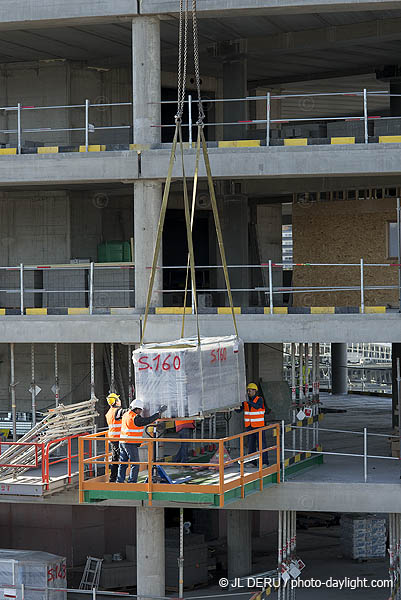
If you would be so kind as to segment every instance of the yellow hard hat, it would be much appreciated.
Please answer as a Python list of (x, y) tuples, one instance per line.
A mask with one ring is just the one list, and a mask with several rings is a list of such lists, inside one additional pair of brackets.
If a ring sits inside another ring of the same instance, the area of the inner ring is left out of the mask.
[(247, 386), (248, 391), (250, 389), (258, 391), (256, 390), (258, 390), (258, 386), (254, 383), (249, 383)]
[(120, 399), (120, 396), (114, 393), (112, 393), (108, 395), (106, 399), (108, 404), (111, 406), (113, 406), (114, 405), (116, 401)]

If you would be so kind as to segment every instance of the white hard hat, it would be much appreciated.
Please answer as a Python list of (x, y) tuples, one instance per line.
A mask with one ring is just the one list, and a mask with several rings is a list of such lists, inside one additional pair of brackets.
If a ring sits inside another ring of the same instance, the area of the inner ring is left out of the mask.
[(142, 401), (138, 399), (134, 399), (130, 404), (130, 409), (133, 410), (137, 408), (138, 409), (143, 409), (144, 407), (143, 403)]

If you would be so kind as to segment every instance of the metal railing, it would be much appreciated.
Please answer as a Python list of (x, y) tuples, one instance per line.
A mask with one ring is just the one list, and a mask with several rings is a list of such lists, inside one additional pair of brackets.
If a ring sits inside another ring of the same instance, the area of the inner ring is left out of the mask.
[[(261, 139), (268, 147), (271, 143), (271, 137), (274, 126), (287, 125), (299, 125), (312, 123), (349, 122), (359, 122), (363, 124), (363, 132), (361, 136), (363, 143), (368, 144), (370, 135), (369, 126), (371, 122), (401, 119), (401, 116), (368, 115), (368, 98), (390, 99), (392, 97), (401, 97), (401, 94), (391, 94), (385, 90), (368, 91), (365, 87), (363, 90), (348, 92), (321, 92), (285, 94), (272, 94), (268, 92), (263, 96), (248, 96), (240, 98), (204, 99), (205, 104), (213, 104), (233, 102), (244, 103), (263, 103), (265, 118), (244, 119), (236, 121), (226, 121), (204, 122), (205, 127), (216, 127), (237, 126), (244, 127), (265, 125), (264, 135)], [(312, 100), (318, 98), (342, 98), (355, 98), (360, 100), (360, 115), (328, 116), (312, 116), (281, 118), (272, 118), (272, 103), (295, 99), (301, 100), (306, 99)], [(188, 128), (188, 141), (192, 145), (194, 121), (192, 113), (193, 105), (197, 106), (197, 100), (190, 95), (186, 101), (188, 122), (183, 124), (183, 128)], [(171, 128), (176, 125), (170, 124), (153, 124), (152, 127)], [(162, 101), (161, 104), (174, 104), (176, 101)], [(289, 135), (284, 137), (305, 137), (305, 135)], [(255, 128), (249, 131), (255, 135)], [(327, 134), (319, 137), (327, 137)]]
[[(366, 89), (349, 92), (318, 92), (299, 94), (273, 94), (269, 92), (262, 96), (247, 96), (240, 98), (204, 99), (205, 105), (217, 105), (223, 103), (249, 103), (255, 106), (262, 103), (263, 107), (260, 111), (264, 118), (253, 118), (234, 121), (205, 121), (205, 128), (215, 128), (215, 139), (225, 139), (218, 129), (236, 125), (267, 146), (274, 143), (273, 135), (280, 126), (288, 126), (321, 125), (326, 128), (329, 123), (341, 122), (346, 124), (354, 122), (361, 123), (363, 127), (355, 140), (367, 144), (373, 132), (371, 124), (395, 120), (401, 120), (401, 116), (369, 115), (369, 100), (377, 99), (385, 101), (400, 95), (381, 90), (370, 91)], [(82, 104), (38, 106), (28, 106), (20, 102), (13, 106), (0, 107), (0, 111), (6, 119), (11, 118), (15, 122), (15, 126), (0, 128), (0, 134), (7, 139), (15, 138), (16, 154), (21, 154), (24, 146), (24, 136), (30, 133), (36, 135), (73, 134), (83, 146), (84, 151), (89, 152), (93, 134), (112, 131), (126, 131), (129, 135), (115, 143), (134, 142), (131, 109), (127, 120), (120, 116), (125, 123), (107, 125), (96, 123), (99, 119), (94, 113), (95, 109), (102, 112), (118, 107), (132, 107), (133, 102), (116, 102), (92, 103), (89, 99), (85, 99)], [(359, 102), (359, 107), (355, 109), (355, 114), (311, 116), (318, 98), (346, 99), (353, 98)], [(62, 111), (68, 115), (73, 111), (80, 111), (81, 115), (72, 117), (80, 123), (76, 126), (68, 126), (69, 115), (66, 120), (66, 126), (47, 126), (48, 119), (44, 127), (30, 125), (35, 122), (30, 119), (27, 126), (27, 114)], [(272, 118), (272, 105), (288, 102), (297, 99), (302, 116), (293, 116), (286, 118)], [(198, 102), (189, 95), (185, 103), (187, 110), (187, 123), (182, 124), (188, 131), (188, 141), (192, 145), (194, 124), (193, 107)], [(276, 137), (275, 139), (310, 137), (306, 130), (297, 135), (291, 133)], [(155, 123), (150, 126), (165, 129), (175, 127), (173, 123)], [(161, 105), (175, 104), (177, 101), (162, 101)], [(311, 103), (305, 116), (304, 102)], [(320, 138), (331, 137), (324, 130)], [(98, 136), (100, 145), (106, 142)], [(401, 129), (397, 128), (397, 133), (401, 133)]]
[[(82, 133), (82, 144), (86, 152), (88, 152), (90, 143), (90, 136), (98, 131), (123, 130), (127, 130), (132, 131), (132, 124), (108, 125), (96, 125), (92, 123), (93, 117), (92, 109), (103, 110), (114, 107), (132, 106), (132, 102), (98, 103), (92, 103), (87, 98), (83, 104), (43, 106), (25, 106), (19, 101), (16, 106), (0, 107), (0, 111), (3, 111), (6, 116), (11, 115), (16, 117), (16, 128), (0, 129), (0, 135), (9, 136), (16, 136), (17, 154), (21, 154), (23, 145), (23, 134), (29, 133), (38, 134), (46, 134), (78, 132)], [(82, 125), (77, 127), (24, 127), (24, 113), (39, 111), (54, 111), (59, 110), (68, 111), (77, 109), (83, 111), (82, 120)]]
[(368, 428), (364, 427), (362, 431), (356, 431), (336, 429), (331, 429), (319, 427), (319, 432), (325, 432), (346, 434), (360, 436), (363, 438), (363, 453), (353, 453), (330, 451), (325, 451), (313, 447), (309, 448), (302, 448), (298, 449), (294, 447), (290, 448), (285, 448), (285, 434), (288, 429), (295, 431), (299, 428), (293, 425), (285, 425), (282, 420), (281, 450), (282, 460), (282, 482), (285, 477), (284, 470), (284, 457), (286, 452), (292, 455), (297, 452), (307, 453), (317, 455), (340, 456), (354, 458), (359, 458), (363, 459), (363, 474), (364, 482), (368, 483), (368, 459), (375, 459), (397, 461), (401, 460), (397, 457), (378, 455), (372, 455), (368, 453), (368, 437), (384, 438), (388, 439), (395, 438), (394, 434), (388, 434), (368, 433)]
[[(46, 442), (27, 442), (1, 441), (0, 448), (4, 445), (8, 447), (19, 449), (23, 447), (34, 449), (33, 462), (4, 462), (0, 454), (0, 483), (2, 488), (7, 486), (7, 482), (2, 481), (2, 477), (1, 469), (9, 469), (12, 471), (20, 469), (40, 469), (41, 482), (47, 491), (51, 481), (51, 466), (58, 464), (65, 463), (66, 470), (65, 474), (57, 475), (59, 477), (64, 477), (70, 485), (72, 478), (78, 474), (77, 470), (73, 471), (72, 461), (78, 457), (78, 453), (74, 453), (72, 446), (72, 440), (77, 440), (85, 434), (76, 434), (71, 436), (67, 436)], [(56, 455), (53, 459), (50, 455), (58, 448), (66, 446), (67, 451), (65, 456)], [(92, 455), (92, 444), (89, 442), (88, 449), (85, 455), (90, 458)], [(92, 475), (93, 473), (91, 464), (89, 464), (89, 474)], [(5, 490), (1, 489), (0, 494)]]
[[(280, 424), (271, 424), (256, 430), (222, 438), (200, 439), (189, 439), (164, 437), (152, 438), (147, 437), (141, 438), (142, 444), (147, 447), (147, 461), (112, 461), (108, 442), (122, 440), (118, 438), (109, 437), (107, 431), (84, 436), (79, 439), (79, 499), (81, 503), (85, 501), (85, 491), (94, 490), (113, 490), (146, 492), (149, 503), (152, 506), (152, 496), (154, 492), (195, 493), (219, 495), (219, 506), (224, 506), (224, 493), (239, 487), (241, 496), (245, 498), (245, 485), (258, 480), (261, 491), (263, 487), (263, 478), (268, 475), (277, 473), (278, 483), (280, 479)], [(156, 457), (156, 446), (161, 443), (195, 444), (214, 444), (217, 448), (218, 458), (215, 463), (195, 462), (166, 462)], [(153, 483), (154, 469), (160, 466), (166, 468), (175, 467), (197, 469), (214, 469), (218, 476), (217, 481), (212, 483)], [(93, 465), (102, 466), (107, 474), (111, 464), (132, 466), (137, 465), (145, 470), (147, 475), (145, 482), (135, 483), (113, 483), (105, 482), (103, 477), (85, 479), (86, 465)], [(104, 447), (104, 453), (87, 458), (84, 457), (84, 443), (96, 441), (97, 448)], [(258, 435), (259, 450), (249, 454), (244, 448), (244, 442), (251, 435)], [(239, 443), (239, 457), (226, 459), (227, 444)], [(271, 447), (263, 447), (263, 437), (267, 431), (273, 431), (277, 442)], [(244, 473), (244, 466), (247, 461), (258, 461), (258, 471), (251, 473)], [(224, 475), (226, 468), (239, 464), (240, 468), (238, 476), (228, 478)], [(270, 453), (270, 463), (266, 468), (263, 463), (263, 456)]]
[[(134, 307), (134, 276), (108, 284), (100, 274), (104, 272), (128, 270), (133, 272), (135, 268), (133, 263), (91, 263), (64, 265), (25, 265), (0, 267), (0, 306), (16, 309), (21, 316), (28, 309), (47, 307), (87, 308), (90, 315), (97, 308)], [(266, 281), (266, 285), (257, 285), (253, 287), (232, 287), (232, 293), (244, 293), (248, 295), (248, 305), (267, 306), (271, 315), (277, 306), (291, 306), (293, 294), (302, 294), (302, 306), (314, 306), (313, 295), (320, 294), (341, 294), (351, 292), (355, 294), (355, 302), (352, 306), (358, 305), (361, 313), (366, 313), (366, 293), (384, 291), (389, 293), (387, 304), (391, 304), (395, 291), (401, 297), (400, 283), (395, 284), (377, 285), (366, 282), (366, 269), (388, 268), (396, 269), (399, 277), (399, 263), (367, 263), (361, 258), (359, 263), (289, 263), (269, 261), (258, 265), (228, 265), (229, 270), (248, 269), (256, 269), (260, 271), (259, 278), (261, 282)], [(274, 277), (278, 270), (284, 269), (289, 265), (297, 269), (318, 267), (327, 268), (346, 268), (355, 269), (359, 284), (331, 285), (302, 285), (278, 286), (273, 284)], [(198, 294), (212, 295), (225, 293), (226, 289), (222, 287), (206, 287), (198, 286)], [(32, 288), (33, 278), (27, 283), (29, 274), (35, 272), (46, 273), (47, 283), (43, 282)], [(154, 290), (161, 295), (159, 306), (163, 306), (163, 294), (184, 294), (184, 289), (180, 288), (165, 288)], [(49, 273), (59, 271), (66, 273), (65, 286), (59, 277), (53, 286)], [(197, 270), (208, 271), (210, 275), (220, 269), (221, 265), (196, 266)], [(71, 287), (71, 279), (69, 274), (73, 271), (80, 271), (82, 275), (78, 284)], [(185, 271), (187, 267), (183, 266), (163, 266), (158, 269), (172, 272), (178, 270)], [(79, 301), (57, 301), (51, 298), (59, 298), (63, 295), (74, 296)], [(7, 275), (11, 277), (14, 287), (5, 287)], [(249, 301), (250, 293), (257, 297), (256, 303)], [(117, 294), (119, 302), (113, 302)], [(283, 301), (283, 296), (288, 296), (288, 300)], [(350, 305), (348, 300), (343, 306)], [(15, 300), (9, 301), (10, 296)]]

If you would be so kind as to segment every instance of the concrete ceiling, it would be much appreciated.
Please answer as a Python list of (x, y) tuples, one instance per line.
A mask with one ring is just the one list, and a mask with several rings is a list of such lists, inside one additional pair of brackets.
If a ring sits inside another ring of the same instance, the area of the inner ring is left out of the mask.
[[(215, 45), (221, 42), (246, 39), (245, 52), (248, 58), (248, 80), (251, 86), (280, 84), (290, 82), (369, 73), (385, 64), (401, 62), (401, 10), (381, 11), (216, 18), (203, 18), (199, 20), (199, 36), (201, 55), (201, 70), (206, 75), (217, 76), (221, 74), (223, 57), (216, 55)], [(94, 66), (128, 65), (131, 60), (131, 23), (119, 22), (99, 25), (88, 25), (41, 29), (4, 31), (0, 32), (0, 63), (60, 59), (87, 61)], [(162, 51), (162, 65), (164, 70), (176, 71), (178, 23), (176, 18), (162, 20), (161, 27)]]

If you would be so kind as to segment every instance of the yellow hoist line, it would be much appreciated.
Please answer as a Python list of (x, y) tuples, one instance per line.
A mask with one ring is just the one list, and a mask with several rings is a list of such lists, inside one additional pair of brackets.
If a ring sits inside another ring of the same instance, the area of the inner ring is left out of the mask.
[[(201, 147), (204, 161), (216, 232), (231, 311), (236, 336), (238, 337), (238, 332), (234, 309), (218, 209), (208, 153), (203, 128), (204, 114), (200, 91), (200, 83), (197, 28), (196, 7), (196, 0), (192, 0), (192, 9), (195, 73), (198, 95), (199, 117), (197, 123), (197, 140), (194, 179), (191, 213), (189, 207), (188, 191), (184, 160), (184, 149), (181, 123), (184, 104), (187, 57), (187, 40), (188, 0), (185, 0), (185, 12), (183, 8), (183, 0), (180, 0), (179, 55), (178, 78), (178, 108), (175, 120), (176, 125), (170, 157), (167, 177), (164, 190), (149, 284), (141, 340), (141, 346), (144, 340), (157, 266), (170, 190), (177, 145), (179, 143), (180, 151), (183, 187), (183, 197), (188, 247), (188, 253), (181, 334), (184, 338), (186, 304), (188, 292), (188, 280), (190, 271), (194, 307), (196, 318), (198, 345), (200, 345), (200, 334), (196, 282), (194, 253), (192, 232), (198, 179)], [(184, 41), (184, 50), (182, 51), (183, 39)]]

